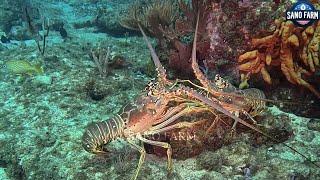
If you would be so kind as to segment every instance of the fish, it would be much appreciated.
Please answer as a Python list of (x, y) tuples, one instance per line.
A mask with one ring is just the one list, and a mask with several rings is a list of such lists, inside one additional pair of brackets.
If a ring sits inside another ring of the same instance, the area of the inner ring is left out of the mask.
[(41, 65), (41, 63), (33, 64), (26, 60), (10, 60), (6, 62), (5, 61), (5, 66), (8, 70), (10, 73), (17, 74), (26, 74), (30, 76), (38, 74), (43, 74), (44, 72), (43, 68)]

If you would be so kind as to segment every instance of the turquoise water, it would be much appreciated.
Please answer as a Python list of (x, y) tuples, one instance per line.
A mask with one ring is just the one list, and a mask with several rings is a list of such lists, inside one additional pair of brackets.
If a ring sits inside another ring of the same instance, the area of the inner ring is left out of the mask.
[[(22, 0), (16, 1), (2, 0), (0, 4), (0, 80), (0, 179), (136, 179), (185, 179), (192, 180), (203, 179), (320, 179), (320, 123), (319, 98), (320, 84), (319, 61), (320, 23), (315, 22), (307, 28), (301, 28), (283, 19), (285, 13), (293, 4), (288, 2), (248, 0), (244, 1), (228, 0), (215, 1), (141, 0), (137, 1), (121, 0), (44, 0)], [(172, 154), (172, 170), (168, 170), (167, 153)], [(145, 150), (145, 160), (138, 169), (139, 159)], [(148, 42), (143, 38), (138, 23), (148, 37)], [(319, 2), (313, 1), (314, 8), (319, 9)], [(168, 152), (168, 144), (173, 149)], [(194, 33), (197, 27), (196, 40)], [(151, 46), (146, 46), (150, 40)]]

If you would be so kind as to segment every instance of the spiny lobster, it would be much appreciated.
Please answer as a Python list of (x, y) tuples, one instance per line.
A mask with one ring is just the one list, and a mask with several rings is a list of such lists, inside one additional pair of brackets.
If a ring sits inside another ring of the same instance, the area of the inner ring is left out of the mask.
[[(196, 47), (198, 23), (197, 22), (192, 53), (192, 67), (196, 75), (202, 86), (197, 85), (189, 81), (178, 80), (174, 82), (167, 79), (165, 70), (141, 27), (139, 27), (149, 49), (158, 74), (158, 78), (156, 83), (150, 83), (146, 89), (146, 92), (138, 98), (135, 102), (128, 105), (124, 108), (122, 113), (109, 120), (90, 124), (87, 128), (82, 139), (82, 144), (85, 150), (91, 153), (98, 154), (107, 152), (105, 145), (117, 138), (125, 139), (129, 144), (140, 152), (139, 162), (133, 179), (137, 178), (142, 165), (145, 159), (145, 149), (135, 143), (135, 139), (148, 144), (162, 147), (167, 149), (167, 160), (168, 158), (167, 168), (169, 172), (172, 170), (172, 150), (169, 143), (156, 141), (147, 139), (146, 136), (171, 130), (171, 129), (189, 127), (202, 121), (190, 122), (177, 121), (180, 117), (194, 112), (209, 111), (218, 116), (222, 114), (232, 118), (235, 122), (233, 126), (238, 122), (274, 140), (274, 139), (257, 128), (238, 117), (240, 112), (246, 115), (253, 120), (252, 116), (258, 114), (265, 106), (264, 95), (262, 91), (256, 89), (246, 90), (239, 90), (217, 77), (215, 83), (211, 83), (204, 75), (197, 64), (196, 59)], [(188, 82), (197, 88), (207, 91), (206, 95), (185, 85), (180, 82)], [(305, 157), (294, 149), (285, 145), (294, 151)]]
[[(238, 89), (234, 86), (226, 81), (221, 77), (217, 74), (213, 83), (207, 78), (201, 70), (197, 62), (196, 55), (196, 50), (197, 34), (198, 30), (199, 14), (197, 19), (192, 52), (191, 58), (192, 68), (194, 72), (196, 77), (200, 82), (203, 85), (201, 86), (196, 85), (189, 81), (189, 83), (195, 86), (204, 90), (208, 93), (208, 98), (219, 101), (218, 102), (226, 109), (238, 117), (241, 112), (254, 122), (256, 121), (253, 118), (254, 116), (259, 115), (264, 111), (266, 107), (265, 98), (265, 94), (261, 90), (254, 88), (247, 89), (243, 90)], [(215, 112), (211, 112), (216, 115), (216, 119), (207, 131), (207, 133), (209, 132), (219, 118), (219, 116)], [(231, 128), (234, 129), (238, 120), (237, 119)]]

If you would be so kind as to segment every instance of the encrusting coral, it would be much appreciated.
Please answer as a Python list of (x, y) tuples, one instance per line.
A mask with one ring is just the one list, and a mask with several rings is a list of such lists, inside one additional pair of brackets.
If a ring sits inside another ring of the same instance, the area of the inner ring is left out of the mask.
[(244, 87), (247, 86), (247, 81), (252, 74), (262, 73), (261, 74), (265, 82), (272, 85), (272, 79), (268, 71), (269, 68), (279, 67), (286, 78), (292, 84), (304, 86), (314, 93), (320, 99), (320, 93), (309, 83), (303, 79), (302, 75), (310, 76), (314, 74), (316, 70), (316, 67), (319, 67), (319, 55), (320, 33), (320, 21), (305, 29), (296, 26), (290, 21), (286, 21), (283, 19), (277, 19), (275, 22), (276, 28), (273, 34), (262, 38), (252, 39), (252, 45), (254, 49), (239, 56), (238, 61), (239, 64), (238, 69), (242, 72), (241, 77), (241, 82), (240, 87)]

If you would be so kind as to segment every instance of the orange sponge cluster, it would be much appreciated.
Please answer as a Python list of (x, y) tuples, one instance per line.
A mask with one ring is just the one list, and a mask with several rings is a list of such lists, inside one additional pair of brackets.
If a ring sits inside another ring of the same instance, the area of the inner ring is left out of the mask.
[(244, 87), (248, 85), (247, 82), (251, 75), (259, 73), (261, 74), (265, 82), (272, 85), (272, 79), (268, 71), (270, 68), (279, 67), (286, 78), (290, 83), (303, 86), (307, 88), (320, 98), (320, 93), (310, 84), (302, 78), (302, 75), (310, 76), (314, 74), (318, 66), (319, 68), (319, 62), (320, 30), (320, 21), (305, 29), (296, 26), (290, 21), (286, 21), (283, 19), (277, 19), (275, 22), (276, 28), (272, 35), (252, 40), (253, 51), (247, 52), (239, 56), (238, 60), (239, 64), (238, 68), (242, 72), (241, 77), (241, 82), (240, 87)]

